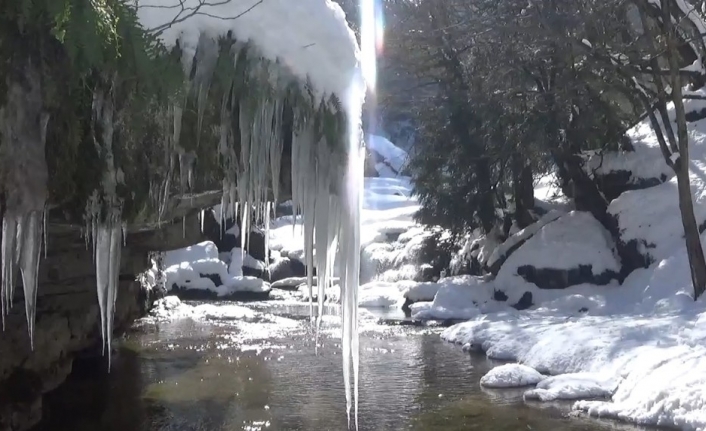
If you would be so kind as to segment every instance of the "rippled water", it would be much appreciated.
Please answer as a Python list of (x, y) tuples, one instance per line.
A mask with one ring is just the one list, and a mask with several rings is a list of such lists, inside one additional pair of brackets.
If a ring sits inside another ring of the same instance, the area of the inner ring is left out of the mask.
[[(247, 304), (257, 314), (244, 317), (246, 321), (232, 319), (241, 314), (229, 311), (232, 305), (223, 304), (212, 308), (212, 318), (205, 321), (181, 320), (164, 323), (144, 323), (122, 342), (110, 375), (105, 374), (105, 362), (78, 362), (68, 383), (45, 401), (45, 420), (39, 429), (55, 431), (258, 430), (342, 430), (347, 428), (337, 318), (325, 320), (317, 350), (308, 320), (301, 318), (309, 306), (278, 305), (271, 303)], [(360, 430), (367, 430), (610, 430), (635, 430), (639, 428), (581, 418), (568, 418), (566, 405), (528, 405), (522, 402), (521, 391), (487, 391), (479, 389), (478, 380), (492, 365), (486, 358), (470, 355), (440, 340), (438, 329), (376, 324), (368, 313), (361, 336)], [(385, 315), (378, 317), (397, 318), (402, 316)]]

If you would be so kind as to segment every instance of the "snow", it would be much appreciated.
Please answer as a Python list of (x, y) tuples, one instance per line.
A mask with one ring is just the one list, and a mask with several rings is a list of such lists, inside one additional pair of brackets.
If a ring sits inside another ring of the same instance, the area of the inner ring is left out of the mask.
[[(345, 100), (355, 79), (360, 79), (359, 51), (355, 36), (346, 23), (345, 15), (338, 4), (329, 0), (300, 0), (294, 3), (289, 0), (269, 0), (262, 2), (216, 2), (199, 7), (199, 0), (151, 0), (138, 2), (138, 17), (141, 23), (146, 29), (163, 30), (159, 36), (165, 45), (174, 46), (178, 41), (186, 59), (193, 59), (201, 34), (215, 39), (231, 31), (238, 41), (252, 41), (266, 59), (278, 61), (303, 83), (309, 78), (320, 96), (335, 94)], [(163, 28), (177, 18), (181, 18), (196, 11), (195, 15)], [(190, 63), (185, 62), (185, 70), (191, 70)]]
[(376, 169), (381, 177), (397, 177), (402, 171), (408, 159), (408, 155), (406, 151), (398, 147), (384, 137), (376, 135), (368, 135), (367, 147), (379, 154), (382, 158), (382, 163), (376, 164)]
[(479, 385), (490, 388), (506, 388), (530, 386), (535, 385), (545, 379), (546, 377), (532, 368), (521, 364), (505, 364), (492, 369), (481, 378)]
[(293, 288), (298, 286), (307, 282), (307, 277), (289, 277), (275, 282), (271, 284), (271, 288)]
[(583, 264), (591, 264), (594, 275), (610, 270), (616, 272), (620, 270), (620, 265), (613, 251), (613, 247), (611, 236), (600, 223), (589, 213), (585, 212), (573, 211), (541, 227), (538, 233), (528, 240), (508, 258), (498, 275), (498, 281), (505, 281), (506, 277), (515, 276), (510, 272), (522, 265), (529, 265), (539, 268), (571, 269)]
[(536, 222), (513, 235), (501, 245), (495, 248), (487, 261), (487, 265), (492, 267), (498, 260), (502, 258), (514, 247), (521, 242), (525, 241), (534, 235), (547, 224), (551, 223), (563, 215), (563, 213), (558, 211), (550, 211)]
[(398, 286), (393, 283), (379, 282), (371, 282), (359, 287), (359, 306), (365, 308), (400, 308), (404, 300), (403, 295)]
[(413, 315), (414, 319), (429, 320), (435, 320), (456, 319), (461, 320), (474, 318), (480, 314), (479, 304), (488, 302), (490, 296), (488, 290), (491, 283), (486, 283), (484, 279), (480, 277), (468, 276), (458, 276), (456, 277), (448, 277), (438, 282), (438, 291), (434, 298), (432, 305), (429, 309), (424, 309)]
[[(413, 218), (420, 205), (411, 194), (412, 187), (409, 178), (402, 177), (396, 178), (364, 178), (363, 207), (361, 217), (361, 243), (363, 250), (367, 245), (383, 242), (388, 234), (404, 234), (417, 225)], [(269, 242), (271, 249), (280, 252), (282, 256), (298, 260), (305, 264), (304, 251), (304, 222), (302, 216), (284, 216), (271, 221), (269, 236)], [(371, 266), (363, 255), (361, 281), (367, 282), (372, 280), (374, 270), (365, 270)]]
[(572, 373), (549, 377), (538, 383), (535, 389), (527, 391), (524, 395), (524, 399), (532, 399), (542, 401), (569, 400), (599, 398), (609, 398), (615, 389), (616, 381), (612, 379), (603, 382), (600, 377), (591, 373)]
[(181, 264), (183, 262), (194, 262), (192, 261), (211, 259), (218, 260), (219, 254), (217, 246), (212, 241), (206, 241), (184, 248), (170, 251), (165, 254), (164, 261), (164, 266), (168, 268), (168, 267)]
[[(671, 179), (674, 175), (673, 170), (667, 165), (661, 152), (657, 138), (652, 128), (649, 118), (645, 118), (626, 133), (632, 142), (636, 151), (626, 152), (614, 152), (596, 153), (590, 156), (586, 168), (588, 172), (603, 175), (620, 171), (627, 171), (631, 173), (629, 183), (635, 184), (642, 180), (656, 178)], [(706, 153), (706, 120), (701, 120), (687, 123), (690, 146), (689, 144), (690, 169), (703, 172), (705, 167), (702, 162)], [(684, 105), (686, 113), (701, 111), (706, 105), (706, 100), (692, 99), (684, 99)], [(675, 119), (674, 104), (670, 102), (667, 107), (670, 120), (675, 134), (677, 129)], [(690, 91), (685, 89), (685, 94), (700, 97), (706, 96), (706, 90)]]
[(397, 284), (403, 289), (403, 294), (404, 298), (414, 303), (419, 302), (433, 301), (434, 298), (438, 292), (442, 284), (431, 282), (416, 282), (402, 281)]
[(565, 212), (571, 211), (573, 208), (573, 204), (563, 193), (559, 185), (559, 181), (557, 175), (554, 173), (550, 173), (540, 178), (535, 185), (534, 190), (535, 202), (535, 206), (543, 209), (547, 211), (558, 210)]
[(540, 383), (537, 388), (525, 394), (527, 398), (540, 400), (601, 398), (613, 396), (609, 401), (578, 401), (573, 407), (593, 415), (606, 416), (651, 425), (669, 426), (687, 430), (703, 430), (706, 426), (706, 360), (706, 313), (703, 300), (694, 303), (683, 293), (691, 288), (685, 252), (631, 275), (621, 288), (597, 292), (595, 287), (582, 287), (584, 293), (602, 297), (601, 306), (581, 317), (561, 306), (524, 311), (505, 311), (469, 316), (472, 320), (448, 328), (442, 335), (444, 339), (462, 345), (467, 349), (482, 350), (491, 358), (519, 362), (544, 374), (555, 376)]
[[(169, 291), (175, 287), (197, 290), (206, 290), (212, 292), (221, 297), (243, 292), (263, 293), (270, 291), (270, 285), (262, 280), (254, 277), (243, 277), (242, 272), (241, 249), (236, 248), (232, 251), (230, 266), (220, 260), (218, 250), (213, 242), (207, 241), (185, 248), (167, 252), (164, 259), (166, 282), (166, 286)], [(217, 286), (210, 278), (202, 277), (207, 275), (216, 276), (221, 280), (221, 285)]]
[(412, 314), (412, 316), (419, 315), (424, 312), (428, 311), (433, 306), (433, 302), (431, 301), (425, 301), (421, 302), (418, 302), (410, 305), (410, 310)]

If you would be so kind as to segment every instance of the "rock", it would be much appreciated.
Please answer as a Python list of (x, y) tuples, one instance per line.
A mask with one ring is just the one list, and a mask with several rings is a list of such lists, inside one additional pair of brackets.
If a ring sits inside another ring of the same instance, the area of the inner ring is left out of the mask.
[(632, 172), (624, 170), (610, 172), (602, 175), (596, 175), (594, 179), (598, 187), (605, 196), (608, 202), (612, 201), (626, 191), (640, 190), (656, 186), (664, 182), (668, 179), (666, 175), (662, 175), (658, 178), (633, 178)]
[(214, 291), (203, 289), (189, 289), (177, 287), (175, 286), (171, 292), (172, 295), (176, 295), (180, 300), (185, 300), (202, 301), (206, 300), (235, 301), (259, 301), (269, 299), (269, 291), (261, 292), (241, 291), (226, 295), (220, 296)]
[(529, 386), (533, 386), (547, 378), (531, 367), (519, 364), (505, 364), (492, 369), (481, 378), (479, 385), (490, 388), (508, 388)]
[(275, 262), (268, 267), (269, 277), (269, 281), (274, 283), (274, 282), (288, 278), (297, 277), (302, 277), (306, 276), (306, 268), (304, 264), (297, 260), (286, 257)]
[(244, 265), (242, 268), (242, 276), (249, 276), (256, 277), (262, 279), (266, 281), (270, 281), (268, 273), (266, 269), (256, 268), (249, 267)]
[[(535, 234), (523, 240), (513, 253), (508, 255), (499, 270), (496, 279), (499, 285), (516, 285), (522, 282), (532, 283), (541, 289), (563, 289), (580, 284), (607, 285), (620, 279), (621, 262), (615, 255), (615, 244), (609, 232), (588, 212), (573, 211), (545, 224), (535, 223), (540, 227)], [(549, 214), (542, 219), (552, 218)]]
[(533, 296), (531, 292), (525, 292), (520, 299), (513, 307), (519, 311), (522, 311), (528, 309), (534, 305), (533, 302)]
[(437, 281), (440, 276), (440, 270), (438, 270), (429, 264), (422, 264), (418, 269), (417, 273), (414, 278), (414, 281), (419, 282), (430, 282)]
[[(265, 237), (264, 232), (257, 230), (252, 230), (249, 237), (249, 242), (246, 242), (246, 251), (254, 258), (261, 261), (265, 261)], [(240, 244), (240, 237), (237, 238), (237, 243)], [(239, 245), (235, 246), (239, 248)]]
[(564, 289), (571, 286), (583, 284), (606, 285), (619, 278), (619, 273), (615, 271), (607, 270), (599, 274), (593, 274), (592, 265), (581, 265), (577, 268), (573, 268), (568, 270), (549, 268), (536, 268), (532, 266), (526, 265), (517, 268), (517, 274), (521, 276), (527, 281), (533, 283), (542, 289)]
[[(107, 359), (101, 356), (100, 318), (96, 294), (95, 268), (92, 255), (78, 229), (50, 224), (47, 255), (40, 263), (35, 330), (35, 350), (30, 349), (21, 283), (17, 285), (12, 309), (6, 319), (6, 328), (0, 335), (0, 424), (0, 430), (22, 431), (34, 426), (41, 418), (43, 396), (61, 385), (72, 371), (74, 359), (79, 356), (96, 356), (100, 358), (103, 373), (107, 372)], [(127, 245), (122, 251), (118, 292), (115, 309), (114, 336), (119, 336), (127, 330), (136, 319), (146, 314), (153, 302), (165, 293), (162, 289), (148, 290), (134, 279), (148, 267), (148, 250), (160, 250), (183, 247), (182, 219), (172, 223), (165, 222), (159, 231), (142, 230), (128, 236)], [(199, 232), (197, 217), (187, 217), (188, 232)], [(189, 241), (198, 242), (199, 238), (189, 234)]]
[[(242, 233), (242, 228), (237, 235), (225, 232), (236, 224), (236, 220), (232, 219), (226, 220), (223, 234), (220, 231), (221, 227), (213, 215), (212, 211), (208, 210), (204, 212), (205, 216), (204, 223), (204, 235), (215, 244), (220, 252), (229, 252), (235, 248), (239, 248), (241, 244), (240, 234)], [(246, 249), (251, 256), (259, 260), (265, 261), (265, 237), (264, 233), (256, 229), (252, 229), (249, 236), (249, 240), (246, 241)]]
[(495, 289), (494, 291), (493, 298), (495, 301), (504, 302), (508, 300), (509, 299), (505, 292)]

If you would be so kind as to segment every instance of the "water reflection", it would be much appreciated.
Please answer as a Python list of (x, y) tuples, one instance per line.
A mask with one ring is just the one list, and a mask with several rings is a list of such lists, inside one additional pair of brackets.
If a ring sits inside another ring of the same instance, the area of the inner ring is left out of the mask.
[[(38, 430), (65, 431), (133, 431), (335, 430), (347, 429), (339, 340), (329, 332), (321, 336), (318, 354), (307, 322), (299, 320), (298, 326), (276, 331), (271, 324), (259, 342), (248, 338), (248, 343), (260, 348), (244, 350), (239, 335), (253, 327), (233, 321), (201, 323), (186, 320), (146, 327), (123, 342), (110, 375), (105, 374), (105, 361), (81, 362), (67, 384), (47, 398), (45, 404), (46, 419)], [(470, 357), (459, 349), (440, 340), (437, 332), (412, 328), (386, 327), (361, 334), (361, 359), (360, 420), (361, 430), (558, 430), (577, 431), (637, 428), (583, 419), (568, 419), (562, 405), (541, 409), (529, 407), (522, 402), (521, 391), (481, 391), (477, 382), (492, 364), (483, 357)], [(269, 309), (268, 313), (296, 314), (300, 311)]]

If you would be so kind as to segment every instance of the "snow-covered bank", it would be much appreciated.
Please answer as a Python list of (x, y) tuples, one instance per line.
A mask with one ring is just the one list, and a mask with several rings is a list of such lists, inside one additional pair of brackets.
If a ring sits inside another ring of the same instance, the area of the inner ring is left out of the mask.
[[(526, 398), (547, 401), (558, 399), (580, 400), (573, 407), (591, 415), (614, 418), (642, 424), (676, 427), (685, 430), (706, 430), (706, 309), (704, 299), (694, 302), (687, 256), (684, 245), (679, 243), (668, 255), (648, 268), (635, 271), (620, 285), (599, 286), (591, 284), (578, 285), (559, 290), (532, 289), (535, 304), (532, 310), (520, 311), (512, 309), (494, 310), (488, 304), (502, 301), (492, 300), (500, 275), (494, 281), (481, 282), (477, 279), (440, 289), (429, 309), (421, 311), (418, 315), (447, 313), (444, 317), (466, 318), (471, 320), (448, 328), (442, 335), (443, 339), (462, 345), (466, 349), (481, 350), (491, 358), (519, 362), (551, 377), (526, 393)], [(549, 263), (555, 260), (554, 255), (545, 255)], [(524, 283), (514, 283), (514, 288), (521, 288)], [(539, 245), (548, 238), (540, 238)]]
[(568, 375), (527, 395), (543, 400), (587, 398), (603, 395), (613, 396), (610, 401), (580, 401), (574, 407), (595, 416), (606, 416), (643, 424), (677, 427), (686, 430), (706, 430), (706, 313), (701, 302), (687, 313), (631, 314), (599, 316), (571, 317), (543, 311), (490, 314), (449, 328), (441, 335), (444, 339), (462, 345), (466, 348), (483, 350), (491, 358), (517, 361), (548, 375)]

